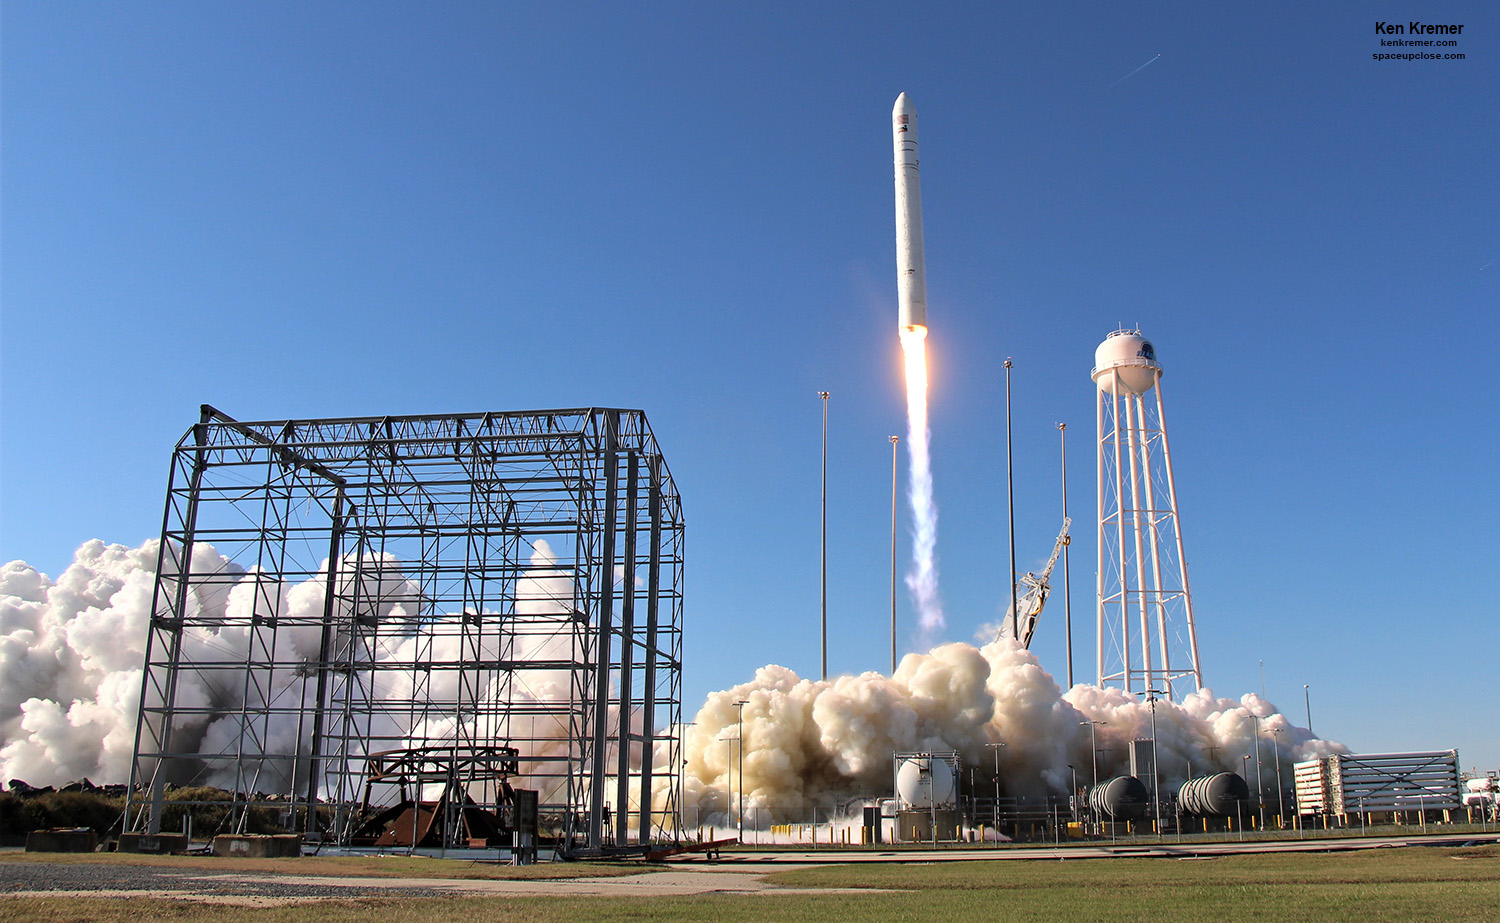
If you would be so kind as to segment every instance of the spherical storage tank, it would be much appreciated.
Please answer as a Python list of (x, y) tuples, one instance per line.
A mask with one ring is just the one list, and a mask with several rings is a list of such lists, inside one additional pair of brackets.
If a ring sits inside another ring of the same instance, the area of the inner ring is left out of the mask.
[(1089, 796), (1089, 802), (1092, 809), (1113, 820), (1131, 820), (1143, 818), (1149, 803), (1149, 793), (1144, 784), (1135, 776), (1119, 776), (1093, 787)]
[(1113, 395), (1117, 372), (1121, 394), (1143, 394), (1151, 389), (1162, 369), (1157, 361), (1153, 345), (1138, 332), (1121, 329), (1110, 333), (1096, 349), (1096, 362), (1091, 376), (1101, 390)]
[(1178, 804), (1183, 812), (1201, 816), (1226, 816), (1234, 814), (1249, 798), (1248, 785), (1238, 773), (1222, 772), (1189, 780), (1178, 791)]
[(904, 759), (896, 773), (896, 786), (898, 798), (903, 808), (926, 808), (954, 803), (954, 779), (951, 766), (944, 760), (924, 756)]

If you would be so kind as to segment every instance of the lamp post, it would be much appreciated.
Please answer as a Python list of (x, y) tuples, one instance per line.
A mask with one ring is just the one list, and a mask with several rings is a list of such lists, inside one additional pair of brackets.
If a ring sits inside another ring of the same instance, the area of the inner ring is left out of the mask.
[(897, 635), (896, 631), (897, 611), (897, 525), (898, 471), (898, 451), (899, 435), (888, 436), (892, 449), (891, 531), (890, 555), (891, 559), (890, 580), (891, 630), (891, 672), (894, 677), (897, 665)]
[(1312, 726), (1310, 712), (1310, 694), (1308, 684), (1304, 684), (1304, 688), (1306, 711), (1307, 716), (1308, 730), (1311, 735), (1312, 732)]
[(1012, 626), (1012, 638), (1020, 643), (1020, 636), (1018, 628), (1019, 613), (1017, 612), (1016, 563), (1014, 535), (1014, 498), (1012, 452), (1011, 395), (1011, 375), (1012, 361), (1008, 356), (1004, 362), (1006, 389), (1007, 480), (1008, 490), (1009, 541), (1010, 555), (1010, 587)]
[(743, 779), (743, 709), (749, 700), (740, 700), (735, 703), (738, 710), (737, 725), (737, 740), (739, 740), (738, 757), (739, 790), (738, 809), (738, 840), (743, 844), (743, 824), (744, 818), (743, 807), (744, 786)]
[(821, 488), (821, 665), (822, 680), (826, 680), (828, 675), (827, 656), (827, 428), (829, 391), (819, 391), (818, 395), (822, 404), (822, 465)]

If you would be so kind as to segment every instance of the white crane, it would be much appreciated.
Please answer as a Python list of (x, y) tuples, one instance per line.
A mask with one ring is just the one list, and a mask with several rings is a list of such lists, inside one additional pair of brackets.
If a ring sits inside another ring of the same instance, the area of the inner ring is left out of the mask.
[(1008, 610), (1002, 622), (997, 639), (1013, 638), (1013, 626), (1017, 626), (1023, 649), (1028, 649), (1040, 614), (1050, 593), (1050, 575), (1063, 549), (1070, 541), (1069, 531), (1072, 519), (1065, 517), (1062, 528), (1057, 537), (1054, 549), (1040, 575), (1028, 572), (1018, 580), (1018, 596), (1016, 602), (1016, 617)]

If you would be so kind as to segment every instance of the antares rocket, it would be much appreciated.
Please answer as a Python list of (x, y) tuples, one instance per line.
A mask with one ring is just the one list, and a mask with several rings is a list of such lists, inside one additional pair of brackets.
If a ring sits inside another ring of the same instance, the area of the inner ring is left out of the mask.
[(915, 107), (904, 91), (896, 101), (892, 112), (893, 131), (896, 231), (899, 311), (898, 324), (900, 332), (926, 331), (926, 292), (918, 149), (917, 117)]

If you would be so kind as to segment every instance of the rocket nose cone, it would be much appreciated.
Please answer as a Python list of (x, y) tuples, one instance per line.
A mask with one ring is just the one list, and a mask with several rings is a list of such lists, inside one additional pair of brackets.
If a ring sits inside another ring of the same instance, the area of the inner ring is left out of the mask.
[(893, 108), (893, 115), (910, 114), (915, 114), (915, 106), (906, 92), (902, 92), (898, 97)]

